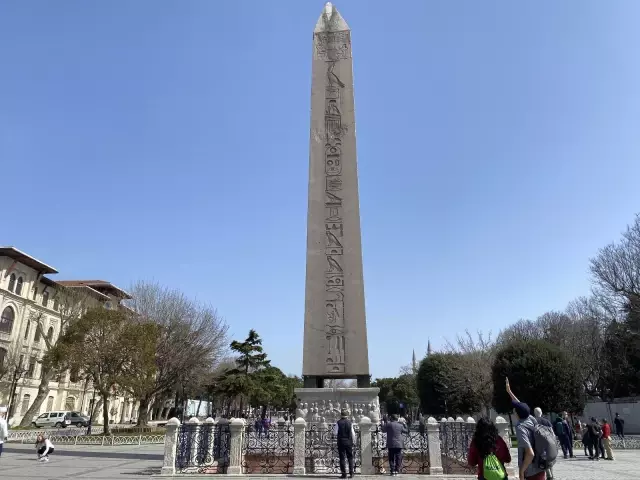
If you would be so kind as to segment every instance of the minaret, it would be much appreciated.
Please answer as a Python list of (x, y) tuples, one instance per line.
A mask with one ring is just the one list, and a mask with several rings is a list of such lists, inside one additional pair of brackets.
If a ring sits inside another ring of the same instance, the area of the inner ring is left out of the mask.
[(427, 356), (430, 356), (432, 353), (432, 351), (430, 339), (428, 339), (427, 352)]
[(413, 374), (415, 375), (417, 372), (417, 363), (416, 358), (415, 349), (413, 350), (412, 361), (412, 366)]

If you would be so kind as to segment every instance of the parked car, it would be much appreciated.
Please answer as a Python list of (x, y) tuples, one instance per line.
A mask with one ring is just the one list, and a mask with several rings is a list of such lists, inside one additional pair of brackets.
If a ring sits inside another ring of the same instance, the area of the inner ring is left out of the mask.
[(89, 422), (89, 418), (83, 415), (79, 412), (67, 411), (54, 411), (42, 413), (32, 422), (33, 427), (44, 428), (52, 428), (50, 427), (63, 428), (72, 425), (79, 427), (86, 427)]

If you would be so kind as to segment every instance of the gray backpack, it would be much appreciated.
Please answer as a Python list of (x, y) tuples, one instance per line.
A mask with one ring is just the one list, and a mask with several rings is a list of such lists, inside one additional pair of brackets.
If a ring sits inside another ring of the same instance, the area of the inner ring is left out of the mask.
[(555, 464), (558, 452), (555, 435), (552, 428), (539, 423), (534, 418), (534, 428), (526, 427), (532, 432), (534, 443), (533, 441), (534, 458), (532, 464), (542, 470), (546, 470)]

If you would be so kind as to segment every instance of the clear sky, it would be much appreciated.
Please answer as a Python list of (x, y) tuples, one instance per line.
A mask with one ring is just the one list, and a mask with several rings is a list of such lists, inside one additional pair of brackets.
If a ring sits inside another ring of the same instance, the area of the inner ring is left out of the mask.
[[(0, 4), (0, 175), (2, 186), (0, 244), (13, 245), (60, 269), (59, 279), (100, 278), (124, 287), (139, 279), (156, 280), (216, 306), (237, 339), (255, 327), (275, 365), (290, 373), (300, 373), (303, 330), (311, 54), (312, 32), (324, 2), (307, 0), (45, 1), (3, 0)], [(589, 292), (588, 258), (618, 236), (639, 209), (640, 31), (640, 2), (587, 0), (495, 1), (407, 0), (403, 1), (345, 0), (335, 3), (353, 31), (354, 62), (365, 285), (372, 376), (391, 376), (410, 361), (412, 348), (422, 357), (430, 337), (435, 348), (466, 329), (495, 332), (520, 318), (532, 318)]]

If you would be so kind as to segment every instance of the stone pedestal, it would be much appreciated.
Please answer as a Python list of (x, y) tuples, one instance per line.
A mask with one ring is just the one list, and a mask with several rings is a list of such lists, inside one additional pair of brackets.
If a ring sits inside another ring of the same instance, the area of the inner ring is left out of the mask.
[(373, 475), (376, 473), (373, 466), (372, 435), (371, 437), (372, 428), (375, 428), (370, 418), (365, 416), (361, 418), (359, 423), (360, 431), (361, 453), (361, 475)]
[(306, 435), (305, 437), (307, 423), (303, 418), (297, 418), (294, 423), (294, 458), (293, 475), (305, 475), (305, 459)]
[(374, 424), (380, 422), (380, 413), (378, 396), (380, 388), (299, 388), (294, 390), (298, 400), (298, 409), (295, 418), (303, 418), (308, 423), (335, 423), (340, 417), (342, 409), (347, 409), (353, 422), (358, 423), (364, 417), (368, 417)]
[[(495, 423), (499, 433), (505, 442), (508, 447), (511, 447), (511, 442), (510, 425), (503, 417), (499, 416), (495, 419)], [(504, 465), (507, 474), (509, 478), (517, 478), (517, 468), (510, 463)]]
[(166, 425), (164, 449), (164, 454), (163, 465), (161, 471), (161, 475), (172, 476), (176, 473), (175, 467), (176, 455), (176, 447), (178, 434), (178, 430), (180, 426), (180, 421), (174, 417), (169, 420)]
[(442, 475), (443, 471), (441, 454), (440, 431), (440, 426), (436, 419), (432, 417), (429, 417), (426, 423), (429, 452), (429, 457), (430, 464), (429, 473), (432, 475)]
[(243, 474), (242, 467), (242, 448), (245, 423), (243, 419), (232, 419), (229, 424), (230, 432), (230, 440), (229, 463), (227, 473), (231, 475), (239, 475)]

